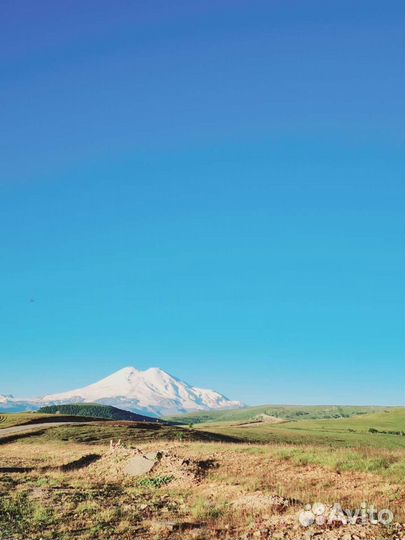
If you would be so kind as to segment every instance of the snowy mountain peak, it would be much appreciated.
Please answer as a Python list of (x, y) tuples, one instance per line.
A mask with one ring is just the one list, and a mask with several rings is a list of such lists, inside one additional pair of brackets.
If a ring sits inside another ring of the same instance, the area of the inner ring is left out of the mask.
[(127, 375), (140, 372), (135, 367), (131, 366), (127, 366), (113, 373), (112, 375), (116, 375), (120, 374)]
[(124, 380), (129, 380), (133, 377), (137, 375), (140, 371), (133, 367), (129, 366), (121, 369), (115, 372), (108, 376), (104, 379), (103, 380), (107, 379), (116, 380), (118, 381), (119, 379)]
[(95, 402), (109, 404), (135, 412), (152, 415), (161, 416), (200, 410), (243, 407), (243, 403), (236, 401), (231, 401), (220, 393), (210, 390), (194, 387), (155, 366), (144, 371), (128, 366), (117, 371), (97, 382), (82, 388), (62, 393), (48, 395), (41, 399), (41, 404), (83, 402)]

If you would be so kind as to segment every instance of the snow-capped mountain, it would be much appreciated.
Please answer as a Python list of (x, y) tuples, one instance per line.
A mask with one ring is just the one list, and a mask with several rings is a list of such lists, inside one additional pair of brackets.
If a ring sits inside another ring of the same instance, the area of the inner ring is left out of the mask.
[(95, 383), (79, 389), (56, 394), (51, 394), (30, 402), (0, 395), (0, 409), (8, 409), (12, 406), (14, 411), (21, 404), (23, 410), (27, 410), (27, 402), (35, 409), (44, 405), (64, 403), (96, 402), (111, 405), (134, 412), (157, 416), (161, 416), (203, 410), (244, 407), (240, 401), (232, 401), (221, 394), (212, 390), (194, 387), (158, 368), (151, 368), (144, 371), (138, 370), (133, 367), (126, 367)]

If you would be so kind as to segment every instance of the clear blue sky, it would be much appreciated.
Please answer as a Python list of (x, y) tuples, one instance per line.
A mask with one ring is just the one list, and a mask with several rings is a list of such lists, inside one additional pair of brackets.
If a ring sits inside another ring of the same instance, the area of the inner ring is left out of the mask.
[(0, 7), (0, 94), (1, 98), (0, 221), (1, 251), (0, 276), (0, 392), (26, 396), (66, 390), (94, 381), (128, 364), (141, 368), (158, 366), (193, 384), (214, 388), (246, 403), (350, 403), (399, 404), (404, 402), (404, 123), (403, 5), (401, 0), (266, 1), (61, 1), (3, 0)]

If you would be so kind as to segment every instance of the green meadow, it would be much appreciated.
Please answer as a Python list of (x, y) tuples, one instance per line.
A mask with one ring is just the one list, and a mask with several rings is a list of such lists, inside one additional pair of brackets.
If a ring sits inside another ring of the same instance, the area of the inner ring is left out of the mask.
[(393, 408), (370, 414), (358, 415), (347, 418), (322, 419), (289, 421), (280, 423), (258, 422), (254, 421), (243, 423), (226, 422), (197, 424), (197, 428), (209, 432), (231, 436), (243, 441), (258, 443), (276, 443), (300, 445), (316, 444), (337, 447), (401, 448), (405, 448), (405, 436), (396, 433), (405, 433), (405, 408)]
[(236, 409), (215, 411), (202, 411), (179, 415), (166, 417), (166, 419), (186, 424), (194, 424), (214, 422), (247, 422), (268, 417), (276, 419), (285, 420), (320, 419), (330, 419), (349, 418), (353, 416), (373, 413), (391, 409), (386, 407), (378, 406), (346, 406), (326, 405), (312, 406), (290, 405), (270, 405), (272, 404)]

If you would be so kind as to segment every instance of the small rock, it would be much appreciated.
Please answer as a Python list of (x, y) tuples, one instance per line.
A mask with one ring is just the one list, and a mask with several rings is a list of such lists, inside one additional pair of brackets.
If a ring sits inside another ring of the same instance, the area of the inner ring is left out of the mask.
[(352, 540), (352, 537), (350, 533), (347, 533), (342, 536), (342, 540)]

